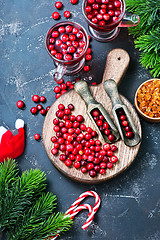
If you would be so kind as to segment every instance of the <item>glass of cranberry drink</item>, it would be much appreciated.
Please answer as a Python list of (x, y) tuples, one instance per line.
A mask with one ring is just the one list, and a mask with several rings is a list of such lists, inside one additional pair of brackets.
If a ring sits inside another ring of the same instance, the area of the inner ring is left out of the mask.
[(83, 27), (77, 23), (68, 21), (64, 21), (57, 24), (51, 27), (46, 36), (46, 48), (48, 53), (53, 60), (56, 67), (52, 72), (53, 75), (56, 82), (60, 81), (62, 78), (64, 74), (70, 75), (75, 74), (80, 71), (83, 67), (85, 62), (85, 57), (89, 44), (88, 34), (87, 33)]
[(119, 32), (119, 28), (122, 27), (132, 27), (138, 25), (138, 24), (140, 20), (139, 16), (132, 14), (125, 13), (126, 6), (125, 5), (125, 1), (123, 0), (83, 0), (82, 7), (83, 14), (88, 24), (90, 33), (97, 41), (106, 42), (113, 40), (118, 34)]

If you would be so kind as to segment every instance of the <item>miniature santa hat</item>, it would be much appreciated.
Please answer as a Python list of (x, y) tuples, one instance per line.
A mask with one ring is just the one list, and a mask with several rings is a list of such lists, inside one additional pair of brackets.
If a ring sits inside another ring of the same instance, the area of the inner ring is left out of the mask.
[(24, 124), (24, 121), (21, 119), (17, 119), (15, 123), (15, 128), (18, 129), (18, 134), (14, 136), (11, 131), (8, 130), (2, 126), (0, 126), (0, 162), (2, 162), (8, 158), (15, 158), (19, 156), (23, 153), (25, 144)]

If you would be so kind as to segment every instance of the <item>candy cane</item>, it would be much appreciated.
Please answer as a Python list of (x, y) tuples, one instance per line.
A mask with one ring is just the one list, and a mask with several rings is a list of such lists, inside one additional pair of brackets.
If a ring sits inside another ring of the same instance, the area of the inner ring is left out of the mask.
[[(86, 209), (89, 211), (88, 217), (85, 223), (83, 224), (82, 229), (86, 230), (89, 225), (90, 225), (93, 220), (95, 214), (99, 208), (100, 204), (100, 198), (98, 194), (96, 192), (92, 191), (87, 191), (83, 193), (77, 198), (77, 199), (66, 212), (64, 218), (68, 216), (70, 216), (72, 220), (76, 214), (77, 215), (81, 210)], [(95, 203), (94, 207), (88, 204), (84, 204), (78, 205), (87, 197), (89, 196), (93, 196), (95, 199)], [(52, 237), (48, 238), (53, 240), (55, 239), (59, 236), (57, 235), (56, 236)]]

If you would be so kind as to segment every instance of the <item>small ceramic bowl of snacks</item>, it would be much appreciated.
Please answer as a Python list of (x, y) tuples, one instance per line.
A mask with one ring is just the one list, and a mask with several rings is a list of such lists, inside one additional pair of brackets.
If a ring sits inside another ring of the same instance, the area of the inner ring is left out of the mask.
[(160, 79), (151, 79), (146, 81), (140, 85), (136, 92), (134, 101), (135, 105), (136, 108), (139, 113), (146, 121), (154, 123), (160, 123)]

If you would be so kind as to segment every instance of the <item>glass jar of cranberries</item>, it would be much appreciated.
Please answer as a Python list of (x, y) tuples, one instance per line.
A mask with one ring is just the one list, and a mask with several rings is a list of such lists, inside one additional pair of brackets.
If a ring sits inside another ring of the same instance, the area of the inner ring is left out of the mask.
[(56, 81), (57, 81), (62, 78), (64, 74), (74, 74), (81, 70), (84, 65), (85, 59), (85, 55), (86, 55), (89, 44), (88, 34), (87, 33), (83, 27), (77, 23), (68, 21), (64, 21), (57, 24), (52, 27), (48, 32), (46, 38), (46, 47), (47, 51), (50, 56), (54, 61), (54, 62), (57, 67), (58, 68), (54, 70), (54, 76)]

